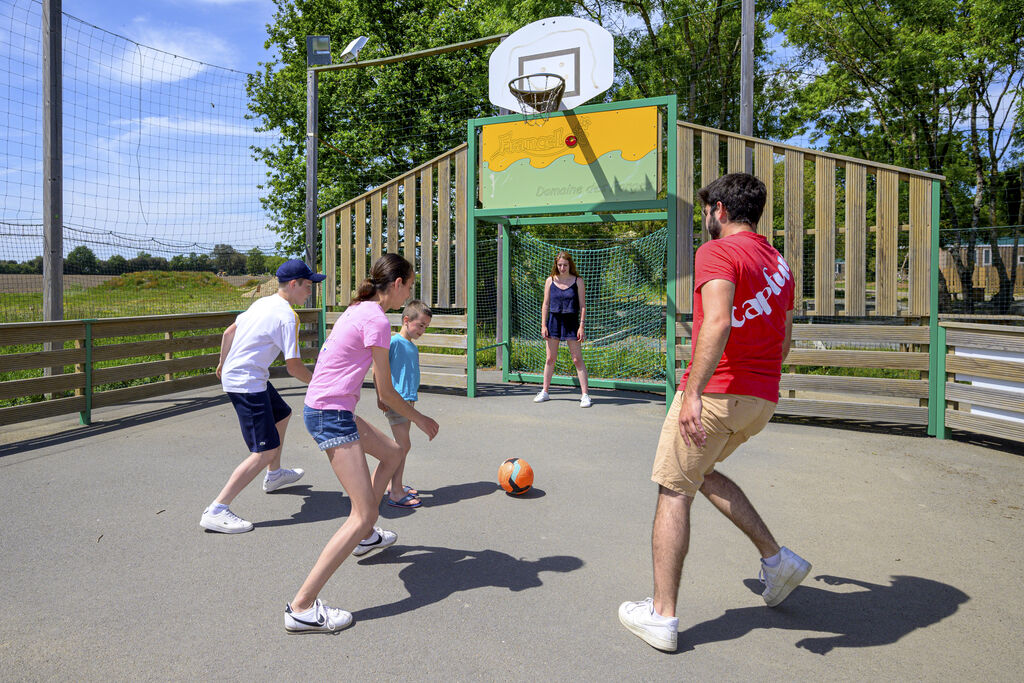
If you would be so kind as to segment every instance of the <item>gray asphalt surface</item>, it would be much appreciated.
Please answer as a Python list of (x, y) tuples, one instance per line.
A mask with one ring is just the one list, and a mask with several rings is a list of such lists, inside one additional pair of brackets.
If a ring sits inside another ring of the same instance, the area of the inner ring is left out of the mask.
[[(557, 388), (546, 405), (530, 402), (536, 387), (485, 385), (481, 399), (425, 393), (417, 407), (439, 420), (441, 432), (432, 443), (415, 431), (406, 480), (421, 490), (424, 506), (412, 512), (384, 507), (380, 524), (399, 533), (395, 547), (345, 562), (321, 594), (326, 603), (355, 613), (355, 625), (335, 635), (287, 635), (281, 612), (349, 508), (349, 501), (301, 423), (302, 386), (289, 379), (276, 383), (296, 413), (285, 441), (284, 465), (308, 471), (299, 484), (268, 496), (255, 481), (231, 507), (257, 526), (252, 533), (228, 536), (201, 531), (198, 517), (245, 454), (232, 407), (215, 388), (96, 411), (94, 426), (82, 429), (73, 416), (6, 428), (0, 436), (2, 615), (0, 622), (1, 680), (528, 680), (778, 679), (787, 680), (1021, 680), (1024, 636), (1024, 458), (982, 446), (894, 434), (891, 430), (857, 431), (775, 422), (720, 468), (742, 485), (779, 540), (815, 564), (809, 579), (777, 609), (766, 608), (759, 594), (757, 555), (750, 543), (702, 498), (694, 504), (694, 529), (681, 587), (679, 652), (657, 652), (618, 625), (617, 605), (651, 595), (649, 536), (656, 491), (648, 476), (664, 407), (653, 396), (626, 392), (594, 392), (594, 408), (581, 411), (576, 394)], [(536, 470), (535, 492), (526, 498), (507, 497), (494, 484), (499, 463), (511, 456), (525, 457)], [(386, 420), (373, 408), (372, 391), (364, 391), (360, 414), (386, 430)]]

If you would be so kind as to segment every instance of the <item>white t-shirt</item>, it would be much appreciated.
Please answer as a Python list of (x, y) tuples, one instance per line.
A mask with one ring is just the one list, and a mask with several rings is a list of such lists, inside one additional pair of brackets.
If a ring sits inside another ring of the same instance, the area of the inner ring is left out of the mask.
[(299, 318), (288, 302), (276, 293), (256, 300), (246, 311), (236, 317), (236, 332), (222, 369), (222, 386), (225, 392), (242, 393), (256, 393), (265, 391), (269, 374), (269, 367), (282, 351), (286, 360), (300, 357), (298, 345), (298, 334)]

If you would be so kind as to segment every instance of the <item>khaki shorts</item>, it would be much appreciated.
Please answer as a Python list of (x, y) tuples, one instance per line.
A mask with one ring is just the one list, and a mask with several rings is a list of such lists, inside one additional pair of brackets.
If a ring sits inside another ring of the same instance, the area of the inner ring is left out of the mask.
[[(405, 423), (410, 421), (409, 419), (402, 416), (391, 408), (388, 408), (384, 413), (390, 425), (392, 426)], [(415, 406), (415, 401), (409, 401), (410, 406)]]
[(748, 439), (762, 430), (772, 417), (777, 404), (758, 397), (732, 394), (703, 394), (701, 421), (707, 436), (704, 447), (687, 446), (680, 433), (678, 419), (681, 408), (682, 392), (677, 391), (664, 422), (656, 454), (652, 475), (653, 481), (673, 491), (693, 497), (702, 486), (705, 476), (713, 471), (717, 463), (723, 460)]

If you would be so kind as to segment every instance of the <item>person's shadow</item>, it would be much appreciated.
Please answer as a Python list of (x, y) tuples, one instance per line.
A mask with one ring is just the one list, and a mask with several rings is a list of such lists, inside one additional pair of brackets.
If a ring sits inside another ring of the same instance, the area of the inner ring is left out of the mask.
[(503, 587), (516, 592), (542, 586), (540, 573), (544, 571), (567, 572), (581, 568), (584, 563), (580, 558), (572, 556), (549, 556), (534, 561), (515, 558), (508, 554), (492, 550), (473, 551), (420, 545), (416, 546), (393, 546), (390, 550), (361, 561), (360, 564), (408, 564), (398, 573), (410, 595), (405, 599), (385, 605), (370, 608), (354, 613), (356, 620), (368, 620), (401, 614), (442, 600), (457, 592), (486, 587)]
[[(500, 488), (497, 483), (490, 481), (478, 481), (444, 486), (433, 489), (418, 488), (419, 493), (418, 497), (423, 503), (422, 508), (453, 504), (462, 501), (491, 494)], [(392, 519), (404, 516), (416, 508), (402, 508), (381, 504), (380, 514), (382, 518)]]
[[(852, 592), (835, 592), (805, 585), (798, 587), (780, 607), (770, 609), (760, 606), (726, 610), (722, 616), (693, 626), (679, 634), (680, 652), (690, 650), (700, 645), (739, 638), (758, 628), (777, 628), (827, 633), (827, 636), (802, 638), (795, 646), (823, 655), (838, 647), (867, 647), (891, 644), (916, 629), (932, 625), (955, 613), (960, 605), (970, 597), (955, 587), (925, 578), (910, 576), (894, 576), (888, 586), (835, 576), (820, 575), (814, 578), (829, 585), (849, 585), (865, 589)], [(743, 584), (759, 595), (764, 587), (755, 579), (746, 579)]]
[(272, 527), (337, 519), (349, 516), (351, 512), (351, 500), (339, 490), (315, 490), (309, 485), (299, 485), (282, 489), (271, 494), (276, 496), (295, 495), (302, 496), (301, 508), (289, 518), (263, 521), (254, 523), (254, 527)]

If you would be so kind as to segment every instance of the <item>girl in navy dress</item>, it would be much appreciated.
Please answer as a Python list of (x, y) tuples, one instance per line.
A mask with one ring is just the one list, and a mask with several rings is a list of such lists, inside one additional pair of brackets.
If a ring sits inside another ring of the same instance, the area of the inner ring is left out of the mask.
[(541, 333), (546, 342), (546, 359), (543, 377), (543, 387), (533, 400), (538, 403), (549, 400), (549, 391), (560, 343), (563, 339), (568, 347), (577, 372), (582, 392), (580, 407), (587, 408), (591, 406), (588, 385), (588, 377), (581, 350), (581, 344), (585, 339), (584, 327), (586, 310), (584, 282), (578, 275), (575, 265), (569, 253), (562, 251), (556, 255), (550, 276), (545, 280), (541, 324)]

